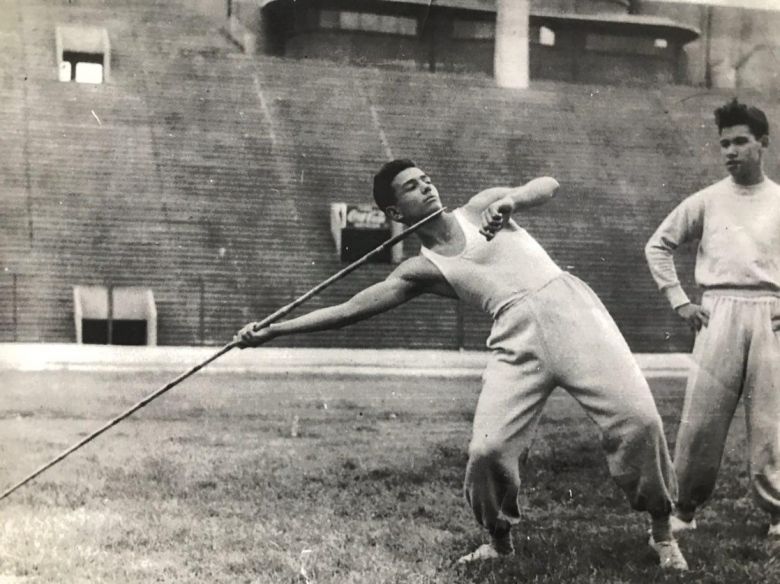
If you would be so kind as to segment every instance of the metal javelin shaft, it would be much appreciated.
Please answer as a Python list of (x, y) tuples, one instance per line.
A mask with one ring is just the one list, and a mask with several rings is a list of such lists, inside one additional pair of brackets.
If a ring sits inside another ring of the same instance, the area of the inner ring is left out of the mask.
[[(210, 363), (237, 346), (237, 342), (230, 342), (208, 358), (177, 377), (162, 387), (147, 396), (78, 442), (71, 446), (30, 474), (0, 494), (1, 501), (29, 482), (114, 426), (168, 391)], [(256, 324), (257, 331), (284, 316), (330, 285), (344, 277), (368, 261), (369, 259), (402, 240), (428, 222), (442, 213), (446, 209), (442, 208), (424, 218), (400, 233), (392, 237), (354, 262), (320, 283), (296, 299)]]

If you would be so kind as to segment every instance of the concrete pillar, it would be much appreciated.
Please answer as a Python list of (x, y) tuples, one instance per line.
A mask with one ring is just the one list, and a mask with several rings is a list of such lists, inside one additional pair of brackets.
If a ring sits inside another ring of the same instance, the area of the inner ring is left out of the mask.
[(497, 7), (494, 61), (494, 73), (498, 87), (513, 88), (527, 88), (529, 84), (529, 0), (496, 0)]

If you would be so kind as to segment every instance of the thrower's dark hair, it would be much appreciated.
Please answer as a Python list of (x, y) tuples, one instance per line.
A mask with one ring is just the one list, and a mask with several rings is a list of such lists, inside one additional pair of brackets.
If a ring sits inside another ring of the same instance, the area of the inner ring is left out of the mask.
[(735, 98), (729, 102), (718, 108), (714, 112), (716, 124), (720, 133), (725, 128), (740, 125), (747, 125), (756, 139), (769, 135), (769, 124), (766, 116), (764, 112), (756, 107), (741, 103)]
[(392, 186), (392, 181), (399, 173), (408, 168), (416, 167), (417, 165), (411, 159), (396, 159), (384, 164), (376, 174), (373, 181), (373, 193), (374, 199), (378, 207), (384, 211), (387, 207), (395, 204), (396, 200), (395, 193)]

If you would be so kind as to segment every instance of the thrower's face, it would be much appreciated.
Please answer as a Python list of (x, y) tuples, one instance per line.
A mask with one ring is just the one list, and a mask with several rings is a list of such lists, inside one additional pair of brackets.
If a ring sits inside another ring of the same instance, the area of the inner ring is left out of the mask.
[(442, 206), (438, 192), (431, 180), (422, 170), (416, 167), (412, 167), (403, 170), (394, 178), (391, 184), (395, 194), (396, 203), (386, 209), (393, 220), (409, 224), (413, 223), (442, 208)]

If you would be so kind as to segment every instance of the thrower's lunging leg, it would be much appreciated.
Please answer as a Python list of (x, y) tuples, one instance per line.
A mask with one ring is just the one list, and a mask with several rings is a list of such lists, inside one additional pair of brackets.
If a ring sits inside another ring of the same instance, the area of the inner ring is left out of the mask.
[[(519, 518), (517, 499), (520, 482), (520, 467), (530, 447), (537, 422), (545, 402), (554, 387), (554, 383), (534, 345), (533, 326), (515, 313), (514, 318), (495, 326), (488, 345), (501, 343), (502, 349), (491, 354), (483, 379), (483, 387), (475, 412), (472, 438), (469, 449), (469, 457), (464, 484), (464, 493), (478, 523), (487, 530), (491, 541), (460, 559), (461, 563), (507, 555), (513, 552), (510, 528)], [(518, 346), (524, 346), (524, 351), (513, 351)]]
[[(603, 432), (603, 445), (611, 475), (617, 484), (625, 493), (633, 509), (650, 514), (653, 547), (659, 554), (661, 568), (686, 571), (687, 565), (672, 534), (669, 522), (677, 485), (661, 419), (649, 387), (625, 340), (606, 309), (590, 288), (574, 277), (567, 277), (558, 283), (558, 289), (546, 290), (549, 295), (568, 295), (572, 301), (560, 304), (560, 310), (545, 313), (545, 320), (541, 322), (553, 357), (558, 380), (583, 407)], [(589, 334), (580, 336), (571, 332), (585, 329)]]

